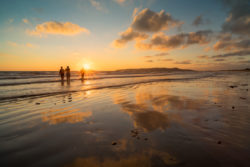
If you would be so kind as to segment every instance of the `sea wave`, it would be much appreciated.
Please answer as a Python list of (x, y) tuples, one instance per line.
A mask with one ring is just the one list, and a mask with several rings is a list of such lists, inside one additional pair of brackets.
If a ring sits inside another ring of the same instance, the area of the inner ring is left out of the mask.
[(192, 77), (176, 78), (165, 78), (161, 79), (157, 78), (155, 79), (151, 79), (139, 81), (130, 82), (126, 83), (119, 83), (117, 84), (113, 83), (108, 85), (96, 86), (84, 89), (74, 90), (59, 91), (49, 92), (38, 93), (21, 95), (14, 96), (10, 96), (0, 97), (0, 103), (7, 102), (15, 100), (20, 100), (30, 98), (44, 97), (48, 96), (52, 96), (56, 95), (72, 93), (76, 92), (93, 90), (111, 88), (117, 88), (121, 87), (134, 85), (139, 84), (143, 84), (157, 82), (167, 82), (180, 81), (184, 81), (195, 80), (210, 77), (215, 76), (211, 74), (208, 75), (200, 75)]

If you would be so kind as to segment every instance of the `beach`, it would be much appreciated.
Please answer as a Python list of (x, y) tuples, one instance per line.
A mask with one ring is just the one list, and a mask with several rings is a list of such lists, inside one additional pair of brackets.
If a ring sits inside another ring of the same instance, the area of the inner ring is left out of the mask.
[(87, 76), (86, 80), (81, 81), (78, 75), (74, 74), (70, 83), (60, 81), (57, 72), (39, 73), (32, 74), (24, 73), (27, 77), (15, 78), (21, 74), (13, 74), (12, 78), (2, 71), (0, 85), (0, 166), (47, 166), (58, 166), (73, 167), (82, 166), (86, 167), (93, 166), (113, 167), (126, 166), (146, 167), (161, 166), (226, 166), (250, 166), (250, 135), (249, 131), (250, 125), (250, 73), (243, 71), (197, 72), (184, 72), (141, 74), (102, 74)]

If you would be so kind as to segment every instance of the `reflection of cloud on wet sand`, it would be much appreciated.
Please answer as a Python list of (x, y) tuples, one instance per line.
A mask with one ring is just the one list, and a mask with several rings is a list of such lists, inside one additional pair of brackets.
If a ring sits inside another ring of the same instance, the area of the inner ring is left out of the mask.
[(62, 109), (52, 109), (48, 111), (43, 113), (42, 121), (45, 122), (49, 122), (49, 124), (67, 123), (75, 123), (79, 122), (84, 121), (85, 118), (92, 116), (92, 112), (91, 111), (83, 112), (79, 112), (79, 109), (75, 109), (66, 108)]
[(189, 99), (186, 97), (168, 95), (165, 89), (158, 89), (154, 90), (146, 89), (141, 88), (143, 89), (138, 89), (135, 95), (135, 101), (131, 98), (125, 98), (124, 96), (116, 95), (114, 97), (114, 103), (120, 105), (123, 111), (129, 114), (133, 120), (135, 128), (141, 128), (147, 131), (152, 131), (158, 129), (164, 130), (169, 126), (170, 116), (172, 120), (180, 120), (181, 118), (177, 112), (173, 112), (171, 111), (195, 110), (199, 110), (204, 102), (204, 100), (193, 99)]
[(154, 150), (149, 150), (133, 154), (126, 156), (121, 156), (116, 158), (106, 157), (101, 159), (97, 157), (76, 158), (72, 163), (65, 166), (66, 167), (78, 167), (82, 166), (87, 167), (136, 167), (141, 166), (145, 167), (156, 166), (162, 166), (175, 165), (179, 163), (177, 159), (169, 154), (170, 153)]
[(142, 128), (146, 131), (152, 131), (159, 128), (160, 129), (165, 130), (168, 125), (168, 121), (167, 114), (152, 110), (149, 110), (148, 107), (143, 104), (134, 104), (130, 102), (123, 99), (117, 99), (116, 102), (116, 104), (120, 104), (122, 108), (122, 110), (130, 115), (134, 121), (134, 126), (137, 127)]

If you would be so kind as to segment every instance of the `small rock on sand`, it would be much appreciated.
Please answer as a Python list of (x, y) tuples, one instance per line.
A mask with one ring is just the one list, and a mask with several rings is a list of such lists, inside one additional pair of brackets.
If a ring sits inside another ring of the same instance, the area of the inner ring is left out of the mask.
[(219, 141), (218, 140), (217, 144), (221, 144), (223, 142)]
[(145, 141), (149, 140), (147, 139), (149, 138), (144, 138)]
[(38, 102), (34, 104), (39, 105), (41, 104)]
[(236, 88), (238, 86), (231, 85), (230, 88)]
[(232, 109), (235, 109), (234, 105), (233, 107), (232, 105)]
[(246, 98), (242, 97), (239, 98), (245, 100), (246, 100)]
[(118, 143), (113, 141), (112, 144), (112, 145), (116, 145)]

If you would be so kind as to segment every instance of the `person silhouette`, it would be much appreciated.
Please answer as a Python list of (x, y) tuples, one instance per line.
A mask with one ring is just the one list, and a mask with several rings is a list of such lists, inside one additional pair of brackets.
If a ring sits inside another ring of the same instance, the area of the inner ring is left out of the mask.
[(65, 70), (66, 72), (67, 82), (70, 82), (70, 69), (68, 65), (67, 68)]
[(82, 81), (83, 80), (84, 80), (85, 71), (83, 67), (80, 71)]
[(61, 67), (59, 71), (59, 75), (61, 76), (61, 81), (64, 81), (64, 74), (65, 72), (62, 66)]

